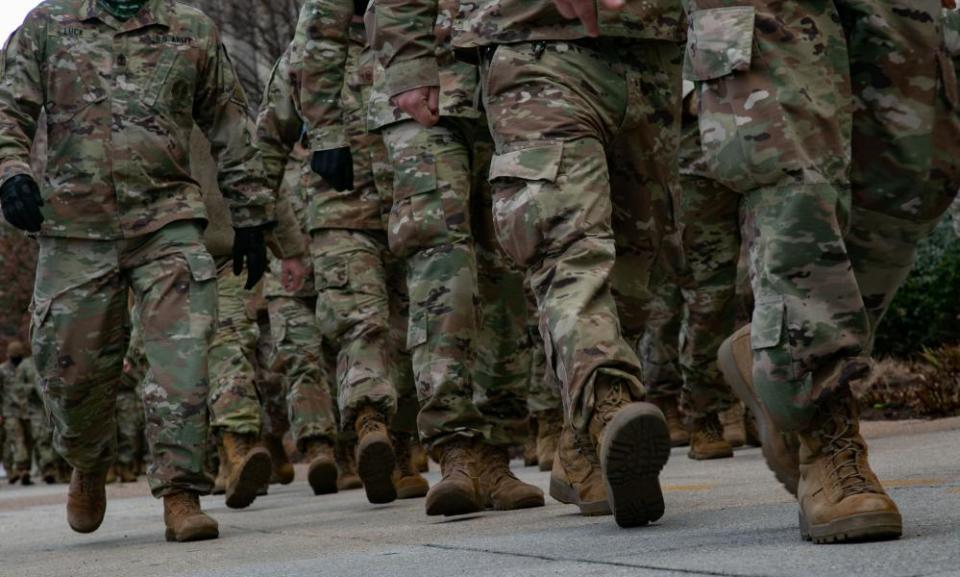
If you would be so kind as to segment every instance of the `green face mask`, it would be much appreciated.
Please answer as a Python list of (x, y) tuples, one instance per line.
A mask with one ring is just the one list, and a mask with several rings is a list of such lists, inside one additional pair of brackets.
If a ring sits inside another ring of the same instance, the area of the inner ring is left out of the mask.
[(125, 21), (138, 13), (149, 0), (98, 0), (98, 4), (119, 20)]

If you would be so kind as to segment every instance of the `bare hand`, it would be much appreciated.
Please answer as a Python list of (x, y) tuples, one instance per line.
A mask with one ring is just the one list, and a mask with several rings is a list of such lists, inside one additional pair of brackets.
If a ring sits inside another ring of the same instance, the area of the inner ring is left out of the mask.
[(285, 290), (292, 293), (297, 292), (302, 289), (309, 273), (309, 268), (300, 257), (283, 259), (281, 266), (281, 281)]
[[(569, 19), (579, 19), (585, 27), (587, 33), (591, 36), (596, 37), (600, 34), (595, 5), (595, 0), (554, 0), (558, 10), (563, 17)], [(601, 9), (617, 11), (623, 9), (626, 0), (599, 0)]]
[(393, 96), (393, 103), (422, 125), (429, 128), (437, 124), (439, 120), (439, 87), (421, 87)]

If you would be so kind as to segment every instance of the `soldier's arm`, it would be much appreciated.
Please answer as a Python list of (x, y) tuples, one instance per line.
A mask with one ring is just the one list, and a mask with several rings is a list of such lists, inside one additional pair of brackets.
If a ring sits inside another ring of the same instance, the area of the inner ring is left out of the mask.
[(268, 237), (268, 243), (275, 256), (280, 259), (297, 258), (307, 253), (307, 241), (298, 218), (292, 205), (291, 192), (281, 187), (278, 191), (278, 196), (275, 213), (277, 225)]
[(248, 114), (247, 99), (218, 33), (214, 30), (210, 35), (205, 61), (201, 66), (201, 73), (194, 101), (194, 119), (211, 143), (211, 151), (218, 164), (218, 183), (231, 211), (233, 223), (236, 228), (248, 228), (266, 225), (273, 221), (274, 201), (259, 154), (253, 145), (255, 126)]
[(308, 128), (308, 138), (311, 150), (315, 152), (349, 147), (349, 143), (342, 117), (340, 98), (345, 79), (345, 71), (349, 45), (349, 29), (353, 13), (353, 0), (307, 0), (301, 10), (294, 41), (301, 57), (299, 61), (301, 82), (299, 99), (301, 104), (303, 116)]
[(438, 13), (438, 0), (375, 0), (375, 16), (374, 47), (385, 71), (386, 89), (391, 97), (419, 88), (439, 86), (439, 73), (436, 55), (436, 40), (434, 29)]
[(304, 124), (294, 101), (293, 89), (290, 77), (289, 53), (285, 53), (278, 61), (274, 68), (265, 90), (258, 116), (255, 144), (260, 153), (271, 190), (279, 190), (291, 153), (303, 134)]
[(12, 34), (5, 44), (0, 65), (0, 185), (16, 175), (24, 175), (33, 178), (30, 161), (31, 149), (43, 103), (44, 54), (45, 50), (46, 18), (30, 14), (22, 27)]

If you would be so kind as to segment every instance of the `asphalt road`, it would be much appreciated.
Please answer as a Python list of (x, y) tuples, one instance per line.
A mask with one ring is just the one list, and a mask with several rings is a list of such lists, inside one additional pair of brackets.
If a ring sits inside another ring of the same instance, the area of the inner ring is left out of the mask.
[[(796, 505), (765, 468), (758, 449), (739, 450), (733, 460), (694, 463), (676, 449), (664, 475), (668, 514), (654, 526), (630, 530), (617, 529), (611, 518), (583, 518), (572, 508), (550, 501), (540, 510), (485, 514), (445, 520), (425, 517), (421, 500), (371, 507), (358, 491), (313, 498), (305, 481), (275, 488), (246, 511), (226, 510), (221, 498), (204, 498), (204, 506), (221, 524), (220, 540), (182, 545), (164, 543), (160, 503), (149, 497), (145, 483), (110, 487), (107, 520), (96, 534), (84, 536), (71, 533), (64, 519), (65, 487), (0, 487), (0, 577), (152, 577), (156, 576), (251, 577), (263, 576), (406, 577), (677, 576), (960, 576), (960, 419), (933, 423), (871, 426), (872, 462), (904, 514), (905, 533), (901, 541), (855, 545), (812, 545), (799, 539)], [(534, 469), (518, 469), (519, 476), (546, 489), (549, 476)], [(439, 477), (434, 466), (431, 482)]]

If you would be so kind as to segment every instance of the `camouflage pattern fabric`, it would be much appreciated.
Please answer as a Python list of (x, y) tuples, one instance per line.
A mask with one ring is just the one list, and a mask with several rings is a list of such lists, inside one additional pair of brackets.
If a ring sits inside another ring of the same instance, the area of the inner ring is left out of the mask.
[(699, 84), (701, 146), (712, 178), (744, 195), (752, 286), (756, 301), (752, 323), (755, 384), (763, 400), (786, 431), (806, 428), (819, 402), (865, 370), (876, 329), (896, 291), (909, 272), (917, 242), (931, 232), (957, 193), (960, 164), (956, 54), (945, 40), (940, 2), (837, 0), (823, 3), (777, 2), (775, 14), (767, 1), (691, 0), (685, 3), (691, 19), (685, 75)]
[(539, 332), (539, 316), (535, 299), (528, 285), (524, 285), (527, 298), (527, 332), (530, 366), (528, 373), (529, 377), (529, 387), (527, 397), (527, 405), (530, 415), (535, 417), (544, 413), (556, 414), (562, 412), (562, 402), (560, 396), (560, 385), (555, 375), (547, 363), (543, 340)]
[[(8, 463), (16, 468), (29, 470), (31, 466), (34, 447), (34, 440), (31, 427), (31, 397), (34, 387), (28, 380), (22, 379), (21, 367), (29, 360), (25, 358), (18, 367), (8, 360), (0, 366), (0, 372), (5, 385), (3, 389), (2, 410), (5, 435), (5, 450)], [(12, 472), (14, 468), (7, 471)]]
[(271, 324), (267, 301), (258, 298), (257, 321), (259, 337), (257, 341), (256, 352), (256, 387), (261, 406), (261, 418), (262, 422), (261, 437), (270, 436), (281, 438), (292, 428), (289, 418), (284, 375), (273, 368), (271, 364), (274, 349)]
[(15, 380), (22, 388), (29, 391), (28, 409), (29, 415), (29, 438), (32, 443), (32, 454), (39, 470), (43, 473), (57, 470), (62, 460), (56, 453), (53, 446), (52, 428), (43, 403), (40, 379), (33, 358), (25, 358), (17, 368)]
[(30, 176), (30, 149), (41, 110), (46, 110), (48, 145), (47, 174), (40, 182), (45, 203), (42, 236), (110, 240), (118, 240), (151, 234), (173, 221), (205, 218), (201, 193), (189, 170), (189, 128), (194, 122), (204, 131), (219, 162), (219, 183), (237, 226), (263, 225), (272, 218), (272, 196), (265, 185), (263, 168), (250, 145), (253, 130), (246, 111), (246, 99), (213, 22), (200, 11), (173, 0), (153, 0), (136, 16), (123, 24), (91, 0), (50, 0), (33, 10), (7, 44), (0, 74), (0, 182), (22, 173)]
[(684, 312), (683, 294), (679, 282), (671, 275), (660, 271), (651, 283), (651, 300), (645, 309), (648, 316), (647, 327), (637, 345), (637, 353), (641, 361), (643, 372), (642, 380), (647, 390), (648, 398), (658, 400), (675, 398), (679, 403), (683, 388), (683, 377), (680, 366), (679, 344)]
[(177, 222), (150, 235), (122, 241), (89, 240), (41, 237), (32, 329), (35, 360), (42, 379), (45, 402), (53, 420), (55, 449), (74, 467), (84, 471), (103, 470), (114, 463), (116, 455), (116, 393), (127, 348), (128, 288), (134, 290), (134, 310), (150, 370), (145, 382), (143, 396), (146, 413), (146, 436), (154, 458), (148, 475), (153, 494), (158, 497), (178, 491), (210, 492), (212, 481), (204, 472), (204, 454), (207, 435), (207, 351), (217, 324), (216, 266), (203, 245), (201, 225), (196, 222)]
[(498, 46), (485, 72), (485, 103), (497, 149), (490, 173), (495, 191), (494, 213), (499, 242), (516, 263), (525, 268), (538, 302), (540, 326), (549, 361), (561, 382), (566, 418), (578, 428), (585, 427), (592, 413), (594, 384), (599, 375), (626, 382), (636, 398), (643, 398), (642, 368), (628, 339), (639, 338), (646, 320), (644, 311), (651, 298), (647, 286), (665, 235), (674, 230), (680, 107), (680, 47), (674, 43), (600, 39), (595, 41), (522, 43)]
[(270, 363), (272, 370), (283, 375), (292, 434), (300, 449), (305, 450), (304, 442), (320, 438), (332, 441), (336, 439), (337, 421), (329, 386), (329, 378), (323, 358), (323, 339), (316, 317), (316, 298), (276, 296), (268, 299), (273, 348)]
[(122, 376), (117, 398), (117, 463), (130, 466), (137, 465), (142, 461), (145, 449), (143, 434), (145, 423), (144, 407), (142, 399), (144, 378), (146, 370), (142, 339), (138, 330), (134, 328), (131, 332), (129, 345), (125, 358), (125, 370)]
[(218, 323), (216, 333), (209, 350), (209, 365), (210, 381), (209, 396), (210, 428), (217, 434), (225, 432), (234, 434), (259, 436), (262, 427), (261, 403), (257, 388), (257, 345), (260, 333), (254, 308), (254, 292), (244, 290), (245, 278), (233, 274), (231, 261), (227, 260), (218, 264), (217, 286), (218, 300)]
[(119, 20), (124, 21), (135, 15), (147, 2), (147, 0), (97, 0), (95, 1)]

